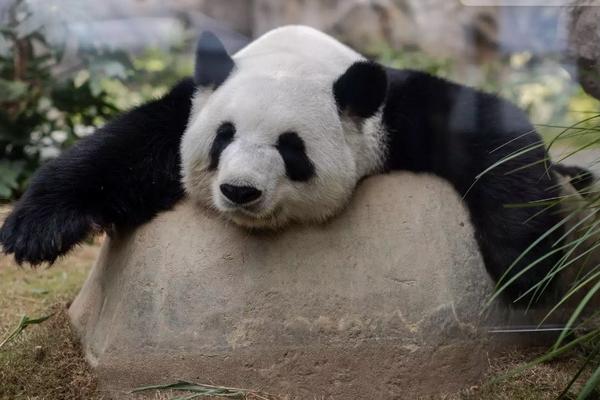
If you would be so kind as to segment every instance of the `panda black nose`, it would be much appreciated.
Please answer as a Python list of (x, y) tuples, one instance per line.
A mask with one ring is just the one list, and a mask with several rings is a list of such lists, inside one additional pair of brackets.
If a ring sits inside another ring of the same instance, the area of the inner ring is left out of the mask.
[(221, 184), (220, 189), (224, 196), (228, 199), (234, 203), (239, 204), (245, 204), (255, 200), (259, 198), (262, 194), (262, 192), (254, 187), (250, 186), (239, 186), (227, 184)]

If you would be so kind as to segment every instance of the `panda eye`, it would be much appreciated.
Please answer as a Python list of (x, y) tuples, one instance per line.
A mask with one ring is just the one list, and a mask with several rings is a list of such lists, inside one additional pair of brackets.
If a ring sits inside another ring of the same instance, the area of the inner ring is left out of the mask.
[(308, 181), (311, 177), (315, 175), (315, 167), (307, 155), (304, 142), (296, 132), (285, 132), (279, 136), (276, 146), (284, 162), (287, 176), (293, 181)]
[(209, 170), (215, 170), (219, 163), (219, 159), (221, 154), (225, 149), (233, 140), (236, 130), (234, 125), (230, 122), (224, 122), (218, 128), (214, 139), (209, 152), (210, 160)]

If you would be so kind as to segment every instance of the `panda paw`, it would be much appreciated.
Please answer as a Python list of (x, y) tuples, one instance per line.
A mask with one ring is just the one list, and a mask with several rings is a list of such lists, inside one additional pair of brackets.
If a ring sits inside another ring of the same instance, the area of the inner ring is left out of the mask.
[(0, 230), (0, 244), (5, 254), (13, 254), (16, 262), (20, 265), (25, 262), (35, 266), (45, 262), (52, 264), (59, 257), (65, 254), (78, 243), (85, 239), (92, 229), (93, 225), (91, 219), (68, 210), (63, 209), (43, 207), (33, 207), (26, 204), (16, 205), (12, 213), (8, 216)]

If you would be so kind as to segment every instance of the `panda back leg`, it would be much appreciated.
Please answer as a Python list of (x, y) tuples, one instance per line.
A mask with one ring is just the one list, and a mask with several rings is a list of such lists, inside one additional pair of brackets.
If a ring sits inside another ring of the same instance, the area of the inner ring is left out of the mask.
[[(511, 235), (501, 238), (487, 233), (476, 232), (476, 236), (484, 261), (486, 268), (501, 291), (502, 297), (510, 303), (515, 302), (519, 305), (526, 305), (538, 292), (537, 288), (546, 287), (545, 279), (548, 275), (559, 262), (563, 254), (557, 242), (563, 230), (558, 227), (554, 232), (543, 228), (531, 230), (529, 235)], [(547, 299), (551, 296), (546, 292), (542, 298)], [(546, 290), (552, 290), (552, 282), (550, 282)], [(521, 300), (516, 300), (523, 296)]]
[[(511, 302), (542, 282), (557, 264), (563, 255), (560, 240), (564, 232), (564, 228), (561, 223), (564, 217), (558, 204), (552, 207), (545, 203), (537, 206), (536, 201), (558, 197), (560, 192), (555, 177), (545, 173), (542, 166), (536, 171), (529, 169), (512, 176), (501, 169), (513, 169), (510, 165), (500, 169), (476, 184), (480, 187), (467, 195), (467, 202), (475, 229), (475, 233), (487, 270), (500, 288), (511, 282), (503, 290), (503, 297)], [(535, 290), (518, 303), (527, 304)], [(546, 292), (543, 298), (550, 298)]]

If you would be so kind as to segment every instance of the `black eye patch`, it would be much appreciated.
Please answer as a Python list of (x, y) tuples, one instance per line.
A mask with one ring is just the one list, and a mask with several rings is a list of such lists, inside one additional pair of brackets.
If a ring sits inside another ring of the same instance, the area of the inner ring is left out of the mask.
[(225, 122), (220, 125), (218, 129), (214, 140), (212, 144), (209, 152), (210, 160), (209, 170), (215, 170), (219, 163), (219, 159), (221, 154), (225, 149), (233, 140), (236, 130), (234, 125), (229, 122)]
[(315, 175), (315, 167), (309, 158), (308, 158), (303, 140), (294, 132), (285, 132), (279, 136), (276, 146), (284, 162), (287, 176), (291, 181), (306, 181)]

